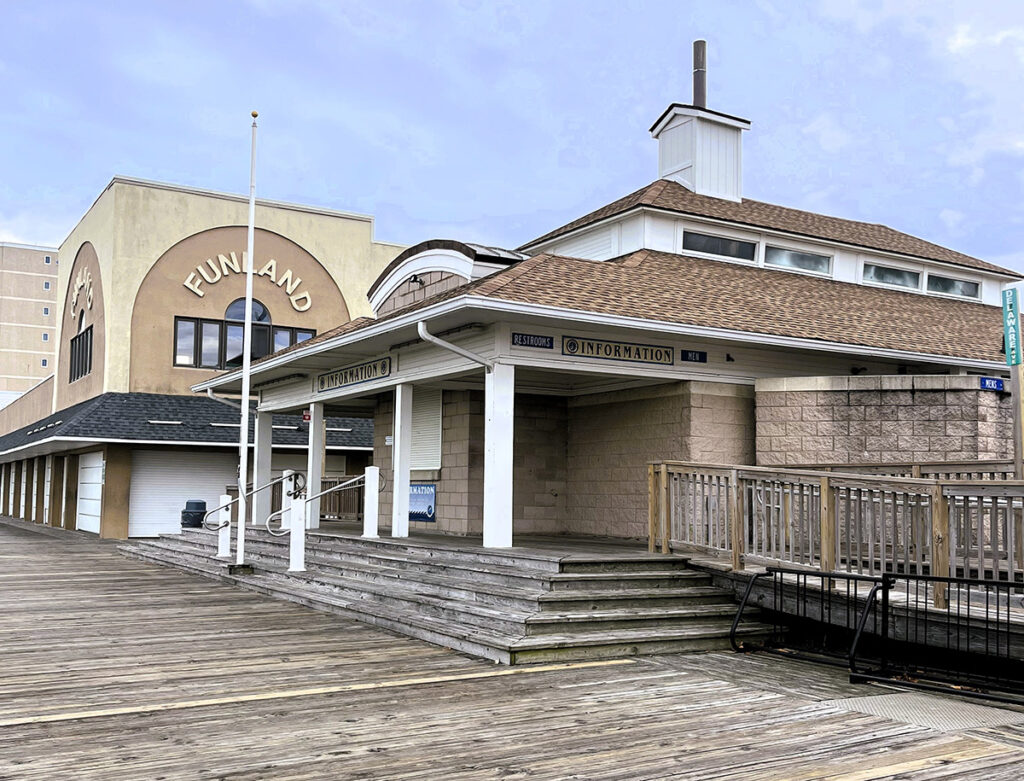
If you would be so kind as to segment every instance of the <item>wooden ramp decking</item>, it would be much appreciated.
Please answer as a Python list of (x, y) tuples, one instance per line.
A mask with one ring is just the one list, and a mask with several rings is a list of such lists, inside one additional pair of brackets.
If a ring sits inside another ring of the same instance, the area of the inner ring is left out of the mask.
[(44, 534), (24, 523), (0, 523), (0, 645), (4, 665), (0, 685), (0, 780), (73, 779), (579, 779), (1019, 779), (1024, 765), (1024, 713), (933, 696), (934, 713), (960, 713), (958, 726), (923, 726), (906, 699), (901, 716), (885, 717), (855, 709), (884, 694), (908, 699), (922, 695), (846, 683), (841, 671), (768, 657), (718, 653), (505, 668), (371, 627), (118, 555), (114, 545), (73, 534)]

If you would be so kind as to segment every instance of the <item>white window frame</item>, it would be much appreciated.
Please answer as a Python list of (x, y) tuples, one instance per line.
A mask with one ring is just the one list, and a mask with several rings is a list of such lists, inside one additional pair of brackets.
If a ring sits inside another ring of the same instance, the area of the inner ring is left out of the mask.
[[(858, 267), (857, 277), (858, 283), (866, 286), (908, 292), (925, 293), (923, 287), (926, 275), (926, 271), (923, 266), (886, 259), (882, 260), (871, 258), (861, 258)], [(882, 283), (866, 279), (864, 275), (864, 269), (866, 265), (870, 265), (908, 271), (917, 273), (919, 277), (917, 287), (912, 287)]]
[[(958, 300), (973, 301), (980, 301), (982, 297), (983, 287), (983, 281), (979, 279), (948, 274), (930, 270), (926, 270), (926, 277), (924, 283), (924, 290), (928, 295)], [(932, 276), (935, 276), (955, 281), (972, 283), (978, 285), (978, 291), (976, 296), (968, 296), (929, 290), (928, 283)]]
[[(677, 230), (676, 245), (678, 254), (719, 261), (734, 263), (746, 266), (758, 266), (763, 259), (763, 242), (759, 234), (750, 234), (719, 229), (719, 226), (711, 226), (712, 230), (706, 230), (704, 225), (697, 223), (695, 228), (685, 221), (679, 221)], [(738, 241), (754, 244), (754, 256), (752, 260), (725, 255), (720, 255), (687, 249), (683, 247), (684, 237), (688, 232), (731, 241)]]
[[(835, 266), (835, 253), (791, 245), (787, 246), (785, 242), (775, 242), (766, 236), (761, 253), (762, 266), (767, 269), (798, 273), (823, 278), (833, 278)], [(787, 266), (772, 264), (767, 261), (767, 251), (769, 247), (776, 249), (804, 254), (815, 255), (826, 258), (828, 262), (828, 270), (823, 272)]]

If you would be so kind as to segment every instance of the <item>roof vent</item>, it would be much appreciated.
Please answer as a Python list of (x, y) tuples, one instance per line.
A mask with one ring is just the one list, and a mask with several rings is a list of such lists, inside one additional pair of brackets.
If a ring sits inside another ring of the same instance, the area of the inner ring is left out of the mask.
[(693, 43), (693, 101), (691, 105), (674, 103), (664, 112), (651, 129), (652, 136), (659, 141), (659, 177), (676, 182), (698, 194), (735, 201), (742, 201), (742, 131), (750, 128), (750, 121), (706, 109), (707, 89), (706, 76), (707, 66), (706, 41), (698, 40)]

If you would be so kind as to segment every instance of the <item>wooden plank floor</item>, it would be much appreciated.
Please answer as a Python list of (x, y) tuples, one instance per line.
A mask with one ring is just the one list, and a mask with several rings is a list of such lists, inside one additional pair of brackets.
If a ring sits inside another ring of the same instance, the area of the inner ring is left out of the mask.
[(888, 692), (884, 688), (851, 686), (840, 671), (769, 657), (716, 654), (503, 668), (389, 633), (120, 556), (110, 544), (73, 535), (52, 537), (0, 522), (0, 779), (599, 779), (809, 779), (813, 778), (1018, 779), (1024, 766), (1024, 727), (1018, 725), (949, 733), (843, 709), (831, 701)]

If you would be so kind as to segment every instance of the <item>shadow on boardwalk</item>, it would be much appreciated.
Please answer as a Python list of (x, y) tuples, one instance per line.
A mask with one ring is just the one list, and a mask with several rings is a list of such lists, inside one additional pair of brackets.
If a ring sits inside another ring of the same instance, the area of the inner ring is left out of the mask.
[[(840, 671), (767, 657), (714, 654), (503, 668), (387, 632), (119, 556), (111, 545), (79, 535), (44, 535), (22, 524), (0, 522), (0, 647), (5, 665), (0, 685), (0, 779), (358, 779), (448, 779), (885, 778), (1016, 779), (1024, 759), (1024, 714), (939, 698), (847, 684)], [(953, 725), (921, 717), (924, 712), (960, 714)], [(873, 703), (884, 694), (895, 706), (875, 716)]]

